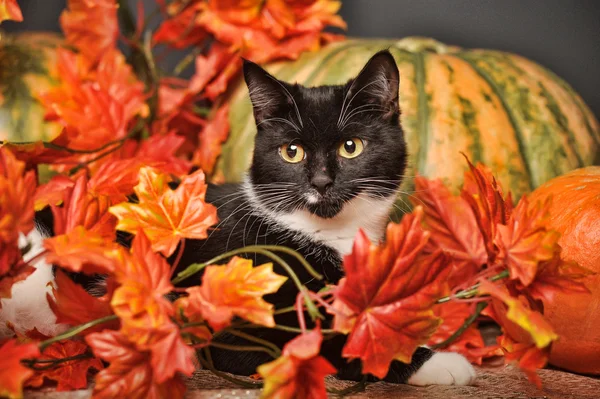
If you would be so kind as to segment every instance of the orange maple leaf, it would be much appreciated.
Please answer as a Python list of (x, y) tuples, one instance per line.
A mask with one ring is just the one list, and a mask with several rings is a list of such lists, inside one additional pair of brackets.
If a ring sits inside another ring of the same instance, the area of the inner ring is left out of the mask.
[(60, 17), (60, 23), (68, 43), (75, 47), (88, 58), (92, 60), (96, 60), (105, 52), (115, 47), (119, 32), (117, 13), (118, 6), (114, 0), (68, 0), (67, 7), (62, 13)]
[(201, 286), (188, 288), (186, 292), (190, 295), (182, 300), (186, 316), (201, 315), (215, 330), (219, 330), (229, 325), (234, 315), (243, 318), (252, 322), (270, 327), (274, 327), (273, 310), (274, 306), (263, 299), (263, 295), (276, 292), (288, 278), (275, 274), (270, 263), (252, 268), (252, 260), (234, 257), (224, 266), (207, 266), (203, 277)]
[(102, 273), (106, 273), (114, 271), (122, 250), (118, 244), (108, 241), (99, 234), (93, 231), (86, 230), (83, 226), (76, 226), (67, 233), (49, 238), (44, 240), (44, 248), (48, 251), (46, 258), (48, 263), (57, 265), (69, 270), (77, 272), (83, 271), (88, 274)]
[(7, 20), (13, 20), (19, 22), (23, 21), (22, 13), (20, 9), (16, 0), (0, 0), (0, 22)]
[(94, 398), (104, 398), (108, 399), (117, 398), (139, 399), (182, 398), (186, 390), (185, 385), (178, 375), (161, 382), (156, 379), (154, 370), (150, 362), (151, 355), (150, 351), (141, 350), (121, 332), (107, 330), (107, 331), (87, 335), (85, 339), (92, 349), (95, 355), (110, 363), (109, 367), (99, 372), (95, 379)]
[(125, 203), (111, 207), (109, 211), (119, 219), (117, 229), (131, 233), (135, 233), (141, 228), (151, 241), (153, 249), (169, 256), (174, 252), (181, 238), (203, 239), (207, 237), (207, 229), (217, 222), (216, 208), (212, 205), (205, 202), (206, 186), (203, 172), (199, 170), (185, 177), (175, 190), (171, 190), (168, 184), (169, 180), (168, 176), (160, 173), (153, 168), (143, 167), (139, 173), (139, 184), (134, 188), (139, 200), (139, 204)]
[(0, 241), (0, 298), (10, 298), (12, 293), (12, 286), (16, 283), (25, 279), (36, 270), (22, 259), (20, 248), (15, 244), (6, 244)]
[(140, 231), (133, 240), (131, 254), (127, 256), (120, 269), (115, 272), (117, 280), (121, 285), (115, 290), (111, 303), (122, 324), (121, 332), (137, 345), (138, 349), (150, 351), (151, 355), (151, 364), (154, 370), (154, 377), (159, 383), (171, 379), (178, 371), (189, 376), (194, 370), (193, 360), (195, 351), (184, 343), (178, 327), (171, 320), (174, 314), (174, 305), (164, 297), (174, 288), (169, 281), (170, 273), (170, 267), (164, 258), (152, 251), (150, 242), (144, 233)]
[(384, 378), (393, 359), (410, 364), (413, 351), (419, 346), (426, 343), (441, 322), (432, 309), (433, 305), (447, 290), (446, 280), (450, 270), (448, 258), (440, 251), (427, 255), (421, 254), (430, 235), (421, 228), (423, 209), (417, 206), (413, 214), (405, 215), (400, 224), (390, 223), (387, 228), (385, 244), (378, 246), (371, 243), (363, 231), (359, 232), (355, 240), (352, 253), (344, 258), (346, 277), (341, 280), (335, 294), (333, 328), (343, 333), (351, 332), (341, 355), (348, 358), (360, 358), (363, 363), (363, 372), (370, 373), (379, 378)]
[(269, 363), (258, 366), (257, 371), (264, 380), (263, 398), (278, 398), (282, 399), (291, 398), (303, 399), (326, 398), (327, 394), (325, 387), (324, 377), (338, 371), (326, 359), (319, 355), (321, 344), (323, 339), (319, 326), (313, 330), (298, 336), (286, 344), (281, 357)]
[[(144, 86), (136, 77), (122, 54), (116, 50), (104, 51), (96, 64), (86, 58), (64, 49), (58, 49), (57, 54), (57, 79), (60, 84), (43, 93), (38, 94), (39, 99), (46, 109), (46, 119), (59, 122), (64, 127), (65, 141), (69, 148), (79, 150), (94, 150), (112, 141), (124, 138), (129, 132), (131, 122), (137, 116), (147, 116), (148, 108), (145, 102)], [(67, 160), (78, 162), (85, 161), (95, 157), (95, 154), (77, 154)], [(59, 170), (67, 170), (71, 168), (71, 164)], [(97, 47), (92, 47), (96, 52)]]
[(6, 148), (2, 147), (0, 149), (0, 241), (7, 243), (15, 243), (18, 239), (19, 233), (27, 234), (33, 227), (33, 219), (34, 213), (33, 200), (36, 184), (35, 171), (25, 171), (25, 163), (17, 160), (14, 154)]
[(511, 215), (506, 225), (498, 225), (494, 242), (499, 249), (498, 260), (503, 261), (509, 269), (511, 279), (519, 280), (524, 287), (531, 284), (535, 278), (539, 262), (550, 260), (554, 255), (560, 235), (557, 231), (551, 230), (546, 227), (549, 220), (549, 210), (550, 203), (540, 204), (530, 207), (526, 196), (522, 197), (514, 211)]
[[(112, 293), (108, 293), (102, 297), (95, 297), (91, 295), (80, 285), (74, 282), (61, 270), (57, 270), (55, 274), (55, 278), (53, 290), (53, 295), (47, 294), (47, 299), (50, 307), (57, 318), (57, 323), (64, 323), (75, 326), (113, 314), (109, 299)], [(84, 333), (89, 333), (96, 330), (108, 328), (107, 324), (103, 324), (97, 328), (84, 330)]]
[(450, 287), (466, 281), (479, 271), (488, 260), (486, 248), (483, 237), (474, 214), (465, 200), (461, 197), (453, 196), (448, 188), (439, 180), (429, 180), (420, 176), (415, 178), (415, 193), (410, 201), (415, 205), (423, 204), (424, 211), (424, 222), (427, 229), (431, 234), (430, 243), (436, 248), (440, 248), (454, 259), (453, 271), (450, 277)]
[(34, 371), (22, 365), (21, 360), (33, 358), (39, 355), (39, 350), (36, 343), (18, 344), (16, 339), (7, 340), (0, 341), (0, 396), (12, 399), (22, 398), (22, 390), (24, 382), (33, 375)]
[[(99, 370), (103, 370), (103, 364), (98, 358), (84, 358), (63, 362), (47, 370), (36, 371), (35, 375), (26, 382), (27, 386), (38, 388), (43, 385), (45, 378), (58, 382), (56, 391), (69, 391), (86, 388), (88, 384), (87, 376), (90, 369)], [(88, 346), (81, 341), (67, 340), (66, 341), (56, 342), (44, 350), (37, 359), (40, 360), (58, 360), (70, 357), (83, 355), (88, 351)]]

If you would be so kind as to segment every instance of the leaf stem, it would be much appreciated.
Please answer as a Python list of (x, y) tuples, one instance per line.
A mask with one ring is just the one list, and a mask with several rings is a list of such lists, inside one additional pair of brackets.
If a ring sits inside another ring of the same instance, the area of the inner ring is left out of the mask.
[(213, 347), (233, 351), (245, 351), (264, 352), (271, 356), (274, 360), (279, 356), (275, 353), (269, 349), (263, 346), (252, 346), (250, 345), (246, 346), (232, 345), (219, 342), (212, 342), (212, 341), (207, 344)]
[[(93, 358), (93, 354), (91, 352), (87, 352), (82, 354), (58, 359), (23, 359), (22, 363), (26, 366), (37, 371), (41, 371), (52, 368), (60, 364), (65, 362), (79, 360), (84, 359)], [(37, 367), (36, 364), (48, 364), (47, 366)]]
[(262, 388), (263, 386), (262, 382), (252, 382), (239, 379), (222, 372), (215, 369), (210, 352), (209, 348), (204, 348), (205, 360), (199, 353), (197, 358), (203, 367), (209, 370), (214, 374), (226, 380), (236, 384), (245, 388), (258, 389)]
[(275, 356), (273, 357), (276, 358), (281, 355), (281, 351), (279, 347), (272, 343), (268, 341), (234, 329), (227, 329), (227, 332), (233, 335), (264, 346), (270, 349)]
[(171, 267), (170, 273), (170, 277), (171, 279), (180, 262), (185, 248), (185, 242), (186, 242), (185, 238), (182, 238), (177, 256)]
[[(453, 299), (461, 299), (470, 298), (478, 294), (479, 282), (470, 288), (465, 290), (460, 291), (455, 294), (444, 297), (437, 300), (436, 303), (439, 304), (448, 302)], [(509, 270), (505, 270), (500, 273), (490, 278), (489, 281), (493, 282), (502, 279), (509, 277)]]
[(109, 315), (72, 328), (63, 333), (56, 336), (48, 339), (39, 343), (39, 347), (40, 351), (42, 351), (52, 344), (56, 342), (70, 338), (75, 336), (88, 329), (97, 325), (109, 322), (118, 319), (118, 316), (114, 315)]
[(476, 320), (484, 309), (488, 306), (488, 302), (479, 302), (476, 306), (474, 313), (468, 317), (460, 327), (450, 336), (445, 340), (439, 343), (432, 345), (431, 348), (434, 349), (444, 348), (450, 345), (464, 333)]

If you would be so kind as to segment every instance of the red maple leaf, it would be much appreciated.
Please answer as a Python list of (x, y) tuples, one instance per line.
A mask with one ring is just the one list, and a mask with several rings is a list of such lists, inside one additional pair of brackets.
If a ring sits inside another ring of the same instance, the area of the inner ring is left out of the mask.
[(505, 198), (501, 187), (487, 167), (481, 164), (475, 166), (467, 159), (470, 170), (465, 173), (464, 183), (461, 194), (462, 198), (469, 204), (475, 215), (480, 230), (483, 235), (488, 252), (489, 260), (493, 262), (496, 252), (493, 242), (496, 235), (496, 226), (506, 224), (512, 212), (512, 198), (510, 192)]
[(464, 198), (453, 196), (448, 188), (439, 180), (429, 180), (423, 177), (415, 177), (415, 193), (411, 200), (414, 205), (422, 204), (424, 209), (424, 222), (427, 230), (431, 233), (430, 242), (434, 248), (440, 248), (454, 259), (453, 270), (450, 277), (450, 286), (467, 281), (482, 268), (488, 260), (486, 248), (482, 234), (479, 229), (475, 215)]
[(59, 235), (68, 233), (76, 227), (81, 225), (88, 231), (96, 233), (108, 241), (115, 241), (115, 234), (116, 218), (107, 211), (112, 202), (108, 196), (100, 195), (96, 196), (88, 191), (88, 179), (84, 174), (77, 177), (73, 184), (69, 184), (66, 177), (58, 175), (45, 185), (41, 186), (36, 193), (36, 208), (40, 209), (47, 205), (51, 207), (54, 220), (54, 234)]
[(530, 207), (526, 196), (522, 197), (514, 211), (511, 215), (506, 225), (498, 225), (494, 242), (499, 249), (498, 260), (504, 262), (510, 273), (510, 279), (519, 280), (522, 285), (527, 286), (531, 284), (535, 278), (539, 262), (550, 260), (553, 256), (561, 233), (547, 228), (549, 217), (548, 209), (551, 203), (539, 204)]
[(120, 398), (139, 399), (182, 398), (185, 392), (185, 385), (178, 375), (160, 383), (156, 377), (150, 360), (152, 355), (149, 351), (141, 350), (121, 332), (107, 330), (103, 332), (86, 335), (86, 340), (96, 356), (110, 363), (109, 367), (99, 372), (95, 379), (94, 398)]
[[(475, 311), (473, 303), (469, 303), (454, 301), (450, 301), (445, 303), (434, 306), (434, 312), (443, 321), (428, 343), (431, 346), (442, 343), (459, 330), (465, 322)], [(498, 346), (486, 347), (476, 322), (464, 331), (458, 338), (448, 345), (441, 348), (441, 350), (455, 352), (463, 354), (470, 362), (481, 365), (484, 358), (503, 354), (498, 351)]]
[(537, 374), (537, 370), (545, 367), (549, 358), (550, 346), (541, 349), (532, 343), (524, 343), (516, 341), (506, 334), (498, 337), (498, 341), (504, 353), (507, 362), (516, 363), (520, 369), (524, 371), (530, 382), (534, 383), (541, 390), (541, 379)]
[(203, 172), (199, 170), (185, 177), (174, 191), (168, 187), (169, 177), (149, 167), (143, 167), (139, 173), (139, 184), (134, 188), (140, 203), (125, 203), (111, 207), (109, 211), (119, 219), (117, 229), (135, 234), (139, 228), (143, 230), (152, 243), (153, 249), (169, 256), (174, 252), (181, 238), (203, 239), (207, 237), (208, 228), (217, 222), (216, 208), (212, 205), (205, 202), (206, 186)]
[(274, 274), (271, 263), (252, 268), (252, 260), (233, 257), (226, 266), (208, 266), (204, 273), (201, 286), (188, 288), (186, 292), (190, 295), (180, 301), (188, 318), (200, 314), (214, 329), (219, 330), (229, 325), (233, 316), (241, 317), (252, 322), (270, 327), (275, 325), (273, 314), (274, 306), (263, 299), (263, 295), (276, 292), (288, 278)]
[[(88, 373), (91, 368), (98, 371), (103, 369), (102, 362), (96, 358), (82, 358), (59, 363), (54, 367), (39, 371), (36, 371), (35, 375), (26, 382), (27, 386), (38, 388), (43, 385), (45, 379), (53, 380), (57, 382), (56, 391), (69, 391), (86, 388), (88, 384)], [(66, 341), (56, 342), (45, 349), (37, 359), (40, 360), (57, 360), (84, 355), (88, 351), (88, 346), (81, 341), (67, 340)], [(48, 365), (44, 363), (39, 363), (37, 367)]]
[[(75, 326), (113, 314), (109, 299), (111, 292), (100, 298), (90, 295), (81, 285), (74, 283), (62, 270), (56, 270), (53, 291), (53, 295), (47, 294), (49, 306), (57, 317), (57, 323), (64, 323)], [(88, 333), (96, 330), (108, 328), (108, 324), (104, 324), (94, 329), (88, 329), (83, 332)]]
[(278, 398), (282, 399), (291, 398), (303, 399), (326, 398), (327, 394), (325, 387), (324, 377), (337, 371), (326, 359), (319, 355), (322, 339), (323, 339), (319, 326), (313, 330), (298, 336), (286, 344), (281, 357), (271, 362), (258, 367), (257, 371), (264, 380), (263, 398)]
[(21, 362), (24, 359), (29, 359), (34, 358), (39, 355), (39, 350), (36, 343), (18, 344), (16, 339), (0, 340), (0, 396), (13, 399), (22, 398), (22, 388), (25, 381), (33, 375), (33, 370), (25, 367)]
[(355, 240), (352, 253), (344, 258), (346, 277), (341, 280), (335, 294), (334, 309), (334, 330), (350, 334), (342, 353), (345, 358), (361, 358), (364, 372), (382, 378), (386, 375), (391, 361), (395, 359), (409, 364), (413, 353), (418, 346), (426, 343), (442, 321), (434, 315), (433, 304), (447, 291), (448, 259), (441, 251), (426, 255), (422, 253), (430, 235), (421, 228), (423, 209), (417, 206), (413, 214), (405, 215), (400, 224), (388, 224), (385, 243), (379, 246), (372, 244), (361, 230)]
[(229, 134), (229, 125), (228, 116), (229, 108), (227, 104), (217, 109), (214, 116), (205, 126), (199, 134), (199, 145), (193, 156), (193, 163), (199, 166), (200, 168), (208, 173), (211, 173), (221, 152), (221, 145), (227, 138)]

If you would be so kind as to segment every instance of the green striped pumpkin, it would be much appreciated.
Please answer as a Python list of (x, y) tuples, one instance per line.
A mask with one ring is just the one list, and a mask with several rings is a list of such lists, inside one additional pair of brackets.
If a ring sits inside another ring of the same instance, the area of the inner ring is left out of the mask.
[(0, 140), (21, 141), (50, 140), (57, 136), (60, 132), (61, 128), (58, 124), (45, 122), (44, 118), (45, 110), (35, 97), (37, 92), (46, 90), (56, 84), (51, 75), (51, 70), (56, 62), (56, 48), (63, 45), (64, 41), (59, 34), (44, 32), (33, 32), (14, 35), (6, 35), (0, 34)]
[[(463, 152), (474, 162), (481, 161), (490, 167), (506, 189), (510, 189), (517, 198), (554, 177), (576, 168), (593, 164), (600, 154), (600, 124), (576, 92), (566, 83), (550, 71), (520, 56), (493, 50), (468, 50), (443, 44), (428, 38), (407, 38), (400, 40), (366, 40), (354, 39), (332, 44), (317, 52), (304, 54), (297, 61), (273, 63), (265, 67), (275, 76), (282, 80), (312, 86), (342, 83), (355, 76), (373, 53), (388, 47), (397, 61), (400, 71), (400, 107), (410, 155), (410, 173), (441, 178), (454, 189), (461, 186), (466, 163), (459, 152)], [(228, 181), (239, 181), (250, 163), (255, 127), (246, 86), (241, 82), (229, 93), (231, 132), (219, 162), (218, 171)], [(404, 191), (412, 190), (412, 179), (405, 179)]]

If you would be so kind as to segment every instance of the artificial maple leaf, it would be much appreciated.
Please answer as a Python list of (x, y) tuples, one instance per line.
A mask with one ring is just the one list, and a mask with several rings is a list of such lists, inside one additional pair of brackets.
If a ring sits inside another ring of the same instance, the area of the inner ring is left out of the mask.
[[(435, 346), (445, 341), (460, 329), (468, 318), (470, 318), (475, 311), (474, 304), (470, 303), (455, 301), (450, 301), (434, 306), (434, 313), (444, 321), (430, 339), (428, 343), (429, 346)], [(486, 347), (476, 322), (463, 331), (453, 342), (448, 345), (441, 347), (440, 350), (454, 352), (463, 354), (470, 362), (481, 365), (484, 358), (495, 356), (501, 356), (502, 352), (498, 346), (490, 346)]]
[(107, 241), (115, 241), (115, 233), (116, 219), (112, 214), (108, 213), (108, 209), (111, 204), (111, 198), (105, 195), (95, 195), (88, 191), (88, 178), (82, 173), (71, 186), (64, 176), (57, 175), (48, 183), (37, 189), (35, 207), (40, 209), (49, 204), (53, 212), (54, 228), (54, 233), (58, 235), (68, 233), (78, 226), (82, 226), (88, 231), (97, 233)]
[(346, 277), (341, 280), (335, 293), (333, 326), (336, 331), (350, 334), (342, 353), (345, 358), (361, 358), (364, 371), (382, 379), (386, 375), (391, 361), (395, 359), (409, 364), (413, 353), (418, 346), (426, 343), (442, 321), (434, 315), (433, 305), (447, 290), (446, 280), (449, 272), (448, 259), (441, 251), (423, 256), (422, 252), (430, 235), (421, 228), (423, 210), (418, 206), (412, 214), (405, 215), (400, 224), (391, 223), (387, 226), (385, 243), (379, 246), (372, 244), (362, 230), (357, 234), (352, 253), (344, 258)]
[(104, 52), (115, 47), (119, 32), (117, 13), (118, 6), (114, 0), (67, 0), (67, 8), (62, 13), (60, 17), (60, 23), (68, 43), (75, 47), (88, 58), (95, 60), (101, 56)]
[[(558, 338), (552, 327), (543, 317), (540, 313), (532, 309), (527, 300), (524, 296), (516, 297), (511, 296), (506, 288), (497, 286), (487, 280), (481, 280), (479, 287), (480, 294), (489, 294), (494, 298), (491, 303), (502, 327), (509, 330), (514, 338), (517, 338), (519, 342), (532, 342), (539, 348), (545, 348)], [(506, 319), (516, 325), (512, 326)], [(520, 328), (523, 331), (516, 331)]]
[(5, 20), (13, 20), (19, 22), (23, 21), (22, 13), (18, 5), (17, 0), (0, 0), (0, 23)]
[(29, 143), (13, 143), (7, 142), (2, 146), (8, 149), (21, 161), (25, 162), (29, 169), (37, 164), (44, 163), (50, 164), (59, 162), (66, 158), (72, 156), (72, 153), (63, 148), (68, 142), (66, 134), (61, 134), (50, 142), (37, 141)]
[(190, 295), (184, 299), (185, 316), (201, 315), (215, 330), (219, 330), (229, 325), (234, 315), (243, 318), (252, 322), (270, 327), (274, 327), (273, 310), (274, 306), (263, 299), (263, 295), (276, 292), (288, 278), (275, 274), (270, 263), (252, 268), (252, 260), (234, 257), (224, 266), (210, 266), (206, 267), (201, 286), (188, 288), (186, 292)]
[(174, 305), (176, 309), (175, 316), (177, 324), (181, 326), (181, 334), (188, 345), (194, 344), (196, 348), (203, 343), (208, 344), (212, 338), (212, 334), (208, 328), (204, 319), (198, 313), (185, 315), (185, 308), (187, 305), (187, 298), (181, 298), (174, 302)]
[(25, 279), (32, 273), (35, 271), (35, 268), (24, 261), (21, 255), (21, 251), (16, 243), (5, 243), (0, 241), (0, 298), (11, 298), (12, 286), (16, 283)]
[(523, 196), (510, 216), (506, 225), (498, 225), (494, 242), (499, 249), (498, 260), (504, 262), (509, 270), (511, 279), (519, 280), (524, 287), (531, 284), (535, 278), (539, 262), (549, 260), (553, 257), (560, 233), (546, 228), (549, 220), (549, 202), (530, 207), (526, 196)]
[(496, 235), (496, 226), (506, 224), (512, 212), (512, 199), (510, 193), (505, 197), (499, 182), (496, 181), (491, 172), (487, 167), (481, 164), (475, 166), (466, 158), (467, 162), (469, 166), (469, 170), (465, 172), (464, 182), (461, 195), (470, 206), (474, 213), (485, 242), (491, 263), (494, 261), (495, 250), (493, 242)]
[(539, 263), (537, 273), (532, 283), (527, 287), (516, 285), (516, 290), (520, 292), (525, 292), (535, 299), (550, 302), (554, 300), (554, 295), (558, 292), (577, 294), (581, 294), (590, 293), (583, 280), (594, 273), (584, 268), (573, 262), (566, 262), (561, 259), (560, 251), (557, 250), (552, 259)]
[(6, 148), (0, 147), (0, 241), (7, 243), (15, 243), (18, 239), (19, 233), (27, 234), (33, 227), (34, 208), (33, 203), (36, 184), (36, 177), (34, 171), (25, 172), (25, 163), (17, 160), (13, 153)]
[[(27, 381), (26, 385), (37, 388), (43, 385), (45, 379), (49, 379), (57, 382), (56, 391), (69, 391), (87, 388), (87, 377), (89, 369), (93, 369), (98, 371), (103, 369), (103, 364), (98, 358), (84, 358), (62, 362), (54, 367), (36, 372), (34, 376)], [(37, 359), (40, 360), (60, 360), (65, 358), (84, 355), (88, 351), (88, 346), (81, 341), (67, 340), (54, 343), (44, 350)]]
[(207, 229), (217, 222), (216, 208), (212, 205), (205, 202), (206, 186), (204, 178), (204, 173), (200, 170), (186, 176), (175, 190), (171, 190), (168, 185), (169, 178), (152, 168), (144, 167), (139, 171), (139, 182), (134, 190), (139, 200), (139, 204), (125, 203), (111, 207), (109, 211), (119, 219), (117, 229), (131, 233), (135, 233), (141, 228), (151, 241), (153, 249), (169, 256), (174, 252), (181, 238), (203, 239), (207, 237)]
[(33, 375), (33, 370), (29, 369), (22, 365), (21, 360), (33, 358), (39, 355), (39, 350), (36, 343), (18, 344), (16, 339), (10, 339), (8, 340), (0, 341), (0, 396), (13, 399), (22, 398), (22, 388), (25, 381)]
[(498, 341), (504, 353), (506, 361), (517, 363), (520, 369), (524, 371), (527, 376), (529, 381), (534, 383), (540, 390), (542, 386), (540, 377), (537, 375), (536, 371), (546, 366), (549, 356), (550, 350), (549, 346), (545, 348), (541, 349), (532, 344), (517, 342), (505, 334), (498, 338)]
[(125, 329), (135, 327), (146, 330), (158, 327), (168, 322), (174, 312), (172, 304), (163, 296), (172, 291), (173, 287), (170, 281), (170, 267), (164, 258), (152, 251), (150, 242), (145, 234), (140, 230), (132, 242), (131, 255), (127, 256), (121, 267), (115, 270), (117, 281), (120, 285), (114, 293), (111, 303), (113, 308), (124, 324)]
[[(70, 149), (77, 150), (95, 150), (116, 140), (122, 139), (128, 134), (132, 120), (137, 116), (145, 117), (148, 113), (148, 108), (145, 102), (144, 86), (136, 77), (122, 54), (115, 49), (102, 52), (98, 63), (93, 63), (84, 57), (60, 48), (57, 52), (57, 79), (60, 84), (37, 96), (47, 110), (46, 119), (59, 122), (65, 128), (66, 140)], [(68, 158), (73, 162), (81, 162), (94, 158), (96, 154), (83, 154)], [(68, 170), (73, 166), (68, 164)], [(96, 51), (97, 47), (91, 47)]]
[(180, 49), (191, 46), (198, 45), (208, 37), (207, 32), (201, 27), (195, 25), (195, 20), (200, 11), (199, 7), (195, 4), (188, 2), (189, 6), (185, 7), (174, 2), (167, 7), (167, 15), (172, 17), (162, 22), (162, 23), (154, 34), (153, 39), (154, 43), (166, 44), (171, 47)]
[[(109, 299), (111, 293), (99, 298), (91, 295), (80, 285), (74, 282), (61, 270), (56, 270), (55, 275), (53, 293), (52, 295), (47, 294), (48, 304), (56, 316), (57, 323), (64, 323), (75, 326), (113, 314)], [(95, 329), (104, 329), (109, 327), (105, 324)], [(96, 330), (92, 329), (88, 329), (83, 333), (89, 333)]]
[(454, 287), (459, 282), (468, 281), (487, 262), (488, 257), (483, 237), (479, 228), (473, 212), (462, 197), (453, 196), (448, 188), (444, 186), (441, 180), (429, 180), (420, 176), (415, 178), (415, 193), (411, 200), (414, 205), (422, 204), (424, 208), (424, 222), (427, 229), (431, 234), (430, 241), (435, 248), (440, 248), (454, 259), (453, 271), (450, 277), (450, 286)]
[(152, 251), (150, 242), (144, 233), (140, 231), (133, 240), (131, 254), (124, 261), (121, 268), (115, 272), (118, 282), (122, 284), (115, 290), (111, 303), (114, 310), (121, 320), (122, 326), (121, 332), (137, 345), (138, 349), (150, 351), (154, 377), (159, 383), (171, 379), (178, 371), (189, 376), (194, 370), (193, 359), (195, 351), (184, 343), (178, 328), (170, 319), (174, 314), (174, 306), (164, 297), (174, 288), (169, 280), (170, 276), (170, 267), (164, 258)]
[(208, 173), (211, 173), (221, 152), (222, 143), (226, 140), (229, 134), (229, 127), (228, 116), (229, 108), (227, 104), (217, 110), (213, 118), (205, 126), (199, 135), (199, 147), (195, 152), (192, 162)]
[(88, 334), (85, 339), (92, 349), (95, 355), (110, 363), (109, 367), (99, 372), (95, 379), (94, 398), (120, 398), (139, 399), (182, 398), (185, 392), (185, 385), (178, 375), (163, 382), (157, 382), (150, 360), (151, 352), (140, 350), (121, 332), (107, 330), (101, 333)]
[(120, 152), (115, 152), (113, 158), (108, 158), (93, 174), (89, 181), (89, 191), (97, 195), (108, 196), (113, 204), (125, 201), (127, 196), (133, 193), (133, 189), (138, 183), (139, 169), (144, 166), (153, 167), (161, 172), (181, 176), (187, 174), (192, 165), (189, 161), (179, 158), (175, 154), (185, 140), (183, 137), (177, 136), (173, 131), (165, 135), (156, 134), (140, 143), (133, 140), (128, 141)]
[(326, 359), (319, 355), (321, 344), (323, 339), (319, 326), (313, 330), (298, 336), (285, 345), (281, 357), (269, 363), (258, 366), (257, 371), (264, 380), (263, 398), (295, 398), (299, 399), (326, 398), (327, 394), (325, 387), (324, 377), (338, 371)]
[(46, 259), (48, 263), (57, 265), (69, 270), (76, 272), (84, 272), (89, 274), (104, 273), (108, 273), (114, 271), (122, 250), (118, 244), (108, 241), (97, 232), (87, 230), (82, 226), (76, 226), (67, 233), (48, 238), (44, 242), (44, 247), (47, 251)]

